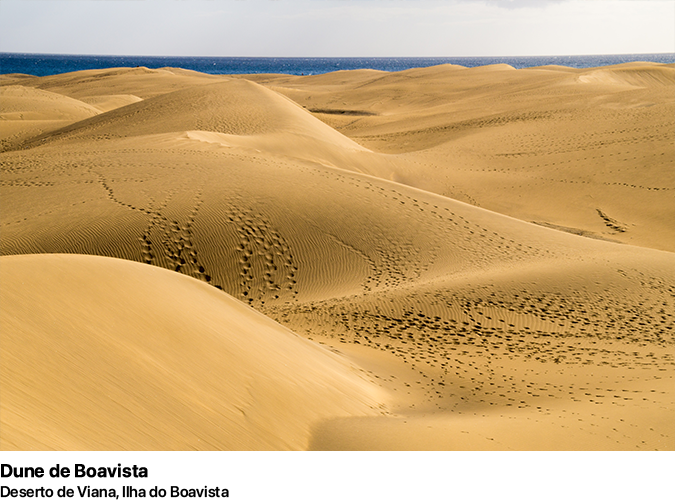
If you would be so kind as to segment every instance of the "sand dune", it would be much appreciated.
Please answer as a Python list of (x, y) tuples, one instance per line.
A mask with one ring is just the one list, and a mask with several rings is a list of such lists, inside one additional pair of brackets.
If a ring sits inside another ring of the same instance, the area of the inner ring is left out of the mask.
[[(209, 423), (235, 411), (229, 405), (203, 409), (201, 398), (163, 386), (162, 397), (143, 406), (147, 393), (115, 394), (135, 402), (148, 420), (170, 401), (184, 406), (209, 441), (208, 447), (168, 432), (166, 440), (138, 424), (135, 440), (122, 441), (114, 431), (94, 442), (84, 419), (54, 442), (31, 442), (15, 421), (11, 440), (0, 430), (2, 447), (114, 448), (511, 449), (675, 449), (673, 348), (675, 263), (673, 148), (675, 98), (671, 66), (642, 63), (584, 70), (556, 67), (516, 70), (505, 65), (471, 69), (448, 65), (394, 73), (359, 71), (304, 77), (277, 75), (210, 76), (178, 70), (120, 69), (21, 79), (28, 92), (52, 92), (94, 109), (96, 115), (9, 145), (3, 154), (1, 223), (3, 287), (15, 302), (1, 308), (8, 325), (27, 323), (26, 305), (40, 300), (53, 310), (43, 291), (84, 304), (63, 312), (84, 332), (71, 340), (126, 345), (135, 330), (155, 343), (165, 326), (164, 311), (171, 311), (171, 324), (194, 325), (196, 333), (174, 333), (177, 344), (216, 352), (252, 380), (294, 380), (282, 390), (273, 385), (256, 400), (255, 416), (213, 431)], [(195, 385), (208, 385), (203, 398), (241, 399), (241, 378), (221, 384), (198, 372)], [(255, 354), (268, 341), (282, 357), (310, 347), (301, 367), (287, 372), (273, 352)], [(263, 317), (226, 296), (230, 294), (270, 318), (258, 340), (242, 343), (236, 357), (227, 346), (249, 336)], [(34, 336), (36, 349), (50, 345), (47, 316), (39, 327), (10, 327)], [(63, 282), (57, 273), (97, 275), (96, 288)], [(104, 379), (112, 392), (124, 380), (97, 371), (82, 384)], [(139, 298), (126, 303), (124, 316), (108, 306), (115, 294)], [(84, 312), (90, 308), (124, 329), (111, 331)], [(82, 256), (23, 256), (44, 253), (96, 255), (145, 263), (153, 266)], [(281, 390), (307, 411), (280, 405), (273, 392)], [(17, 280), (29, 265), (36, 284), (23, 289)], [(220, 314), (237, 319), (237, 330), (208, 319)], [(158, 372), (146, 368), (136, 376), (157, 385)], [(16, 408), (26, 406), (18, 392), (1, 404)], [(191, 314), (188, 304), (202, 304), (214, 312)], [(272, 319), (322, 348), (295, 338)], [(69, 367), (84, 375), (94, 368), (86, 364)], [(29, 351), (20, 366), (28, 367), (37, 354)], [(143, 364), (126, 351), (114, 354)], [(21, 350), (3, 342), (3, 353)], [(84, 386), (71, 397), (86, 397)], [(148, 282), (135, 295), (136, 282)], [(180, 369), (195, 370), (187, 360)]]
[(99, 114), (100, 110), (80, 101), (55, 93), (18, 85), (0, 86), (0, 150), (8, 149), (38, 135), (61, 128), (67, 125)]
[(98, 110), (71, 98), (54, 93), (17, 85), (0, 87), (2, 99), (0, 106), (0, 111), (4, 120), (53, 120), (78, 121), (99, 114)]
[(375, 400), (380, 391), (361, 371), (210, 286), (166, 270), (122, 260), (78, 255), (29, 255), (2, 257), (2, 389), (0, 442), (3, 449), (293, 449), (307, 447), (310, 423), (322, 418), (357, 414), (376, 415)]
[(121, 107), (92, 119), (80, 122), (39, 138), (36, 143), (27, 143), (24, 148), (55, 141), (78, 141), (112, 137), (130, 137), (197, 130), (237, 136), (264, 135), (282, 131), (286, 134), (307, 135), (339, 146), (357, 149), (364, 149), (318, 120), (291, 101), (257, 84), (243, 80), (230, 80), (220, 83), (194, 87), (166, 94)]
[(149, 69), (144, 67), (135, 68), (115, 68), (88, 70), (41, 77), (33, 77), (21, 80), (21, 85), (33, 87), (54, 92), (77, 99), (105, 95), (134, 95), (143, 99), (186, 88), (201, 84), (213, 83), (221, 80), (222, 77), (176, 68)]
[(614, 67), (585, 72), (578, 77), (578, 82), (604, 84), (612, 86), (621, 85), (641, 88), (660, 87), (658, 86), (669, 87), (675, 84), (675, 68), (663, 65), (656, 66), (648, 63), (643, 63), (638, 62), (624, 64)]
[(391, 177), (401, 182), (522, 219), (570, 228), (633, 244), (672, 251), (675, 247), (673, 190), (674, 178), (672, 138), (675, 134), (675, 67), (650, 63), (634, 63), (584, 70), (546, 67), (515, 71), (496, 66), (465, 69), (450, 66), (404, 72), (336, 88), (304, 85), (301, 78), (274, 79), (273, 86), (309, 109), (367, 111), (367, 116), (316, 113), (317, 117), (368, 148), (395, 155), (401, 160)]
[(136, 96), (128, 94), (124, 94), (120, 95), (104, 95), (88, 97), (83, 97), (81, 101), (91, 105), (102, 112), (110, 111), (142, 100), (142, 99)]

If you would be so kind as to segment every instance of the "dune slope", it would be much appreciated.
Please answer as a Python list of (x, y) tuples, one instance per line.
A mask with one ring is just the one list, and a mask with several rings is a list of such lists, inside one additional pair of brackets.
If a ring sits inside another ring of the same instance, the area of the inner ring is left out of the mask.
[(307, 446), (310, 425), (326, 416), (376, 415), (378, 389), (354, 366), (301, 338), (262, 315), (209, 286), (192, 279), (154, 267), (117, 259), (72, 255), (29, 255), (3, 257), (0, 264), (2, 335), (0, 446), (4, 449), (302, 449)]

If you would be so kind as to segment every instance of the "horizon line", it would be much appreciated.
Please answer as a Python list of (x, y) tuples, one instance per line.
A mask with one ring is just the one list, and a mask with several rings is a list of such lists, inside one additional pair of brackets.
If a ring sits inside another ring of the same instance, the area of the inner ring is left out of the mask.
[(150, 55), (128, 54), (93, 54), (89, 53), (25, 52), (4, 51), (0, 50), (0, 54), (7, 55), (64, 56), (107, 57), (130, 57), (153, 58), (204, 58), (223, 59), (227, 58), (232, 59), (445, 59), (456, 58), (460, 59), (467, 58), (524, 58), (547, 57), (576, 57), (609, 56), (668, 55), (675, 56), (675, 52), (647, 52), (625, 53), (597, 53), (573, 54), (516, 55), (466, 55), (460, 56), (456, 55), (436, 56), (327, 56), (253, 56), (238, 55), (236, 56), (190, 55)]

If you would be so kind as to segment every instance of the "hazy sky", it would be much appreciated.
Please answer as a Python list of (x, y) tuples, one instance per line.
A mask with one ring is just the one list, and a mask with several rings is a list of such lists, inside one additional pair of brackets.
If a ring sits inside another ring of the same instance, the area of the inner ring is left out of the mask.
[(605, 54), (675, 52), (675, 0), (643, 0), (0, 0), (0, 52), (11, 52), (136, 55), (219, 56), (493, 56)]

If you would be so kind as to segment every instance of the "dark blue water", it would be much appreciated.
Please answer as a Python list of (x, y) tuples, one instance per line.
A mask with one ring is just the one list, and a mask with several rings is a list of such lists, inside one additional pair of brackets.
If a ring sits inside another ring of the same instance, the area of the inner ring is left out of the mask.
[(361, 69), (366, 68), (387, 71), (399, 71), (416, 67), (425, 67), (448, 63), (471, 67), (501, 63), (505, 63), (517, 68), (533, 67), (545, 65), (561, 65), (576, 68), (596, 67), (635, 61), (648, 61), (664, 63), (675, 63), (675, 53), (614, 55), (553, 56), (501, 57), (393, 58), (309, 58), (181, 57), (107, 56), (0, 53), (0, 74), (19, 73), (41, 76), (91, 69), (144, 66), (149, 68), (178, 67), (211, 74), (240, 74), (273, 73), (301, 75), (321, 74), (341, 70)]

